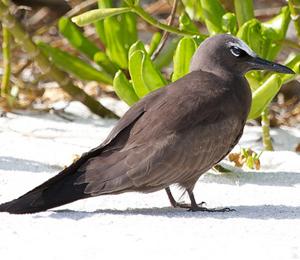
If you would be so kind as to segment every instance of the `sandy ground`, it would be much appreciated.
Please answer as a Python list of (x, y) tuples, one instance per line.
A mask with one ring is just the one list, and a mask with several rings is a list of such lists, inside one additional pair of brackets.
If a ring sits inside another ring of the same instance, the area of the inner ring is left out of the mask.
[[(195, 189), (195, 195), (199, 202), (205, 201), (210, 208), (229, 207), (237, 211), (223, 213), (191, 212), (170, 207), (167, 197), (164, 191), (146, 195), (135, 193), (112, 196), (106, 196), (83, 200), (41, 213), (29, 215), (12, 215), (0, 212), (0, 259), (170, 259), (257, 259), (300, 259), (300, 154), (293, 152), (300, 140), (300, 130), (288, 128), (271, 130), (277, 152), (264, 152), (261, 157), (261, 171), (233, 168), (232, 164), (224, 159), (223, 164), (232, 169), (233, 173), (219, 174), (210, 171), (200, 178)], [(22, 115), (10, 114), (0, 120), (0, 203), (16, 198), (59, 172), (62, 167), (71, 163), (73, 154), (80, 154), (100, 144), (115, 124), (116, 120), (104, 120), (90, 114), (85, 108), (75, 102), (67, 109), (74, 114), (66, 115), (74, 120), (68, 121), (56, 115), (49, 114), (27, 113)], [(244, 136), (235, 150), (240, 151), (241, 147), (254, 149), (259, 152), (262, 148), (260, 141), (260, 127), (246, 127)], [(172, 186), (177, 198), (181, 198), (181, 192)]]

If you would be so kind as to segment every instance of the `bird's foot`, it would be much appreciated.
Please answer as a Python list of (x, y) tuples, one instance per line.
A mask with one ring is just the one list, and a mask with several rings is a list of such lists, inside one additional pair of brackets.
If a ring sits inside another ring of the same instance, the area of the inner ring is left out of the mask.
[(174, 198), (169, 187), (168, 187), (164, 190), (166, 190), (168, 197), (172, 206), (175, 208), (177, 207), (182, 208), (188, 209), (188, 211), (196, 212), (197, 211), (216, 212), (225, 212), (236, 211), (233, 209), (231, 209), (227, 207), (226, 208), (216, 209), (215, 208), (211, 209), (202, 206), (206, 204), (205, 202), (202, 202), (198, 204), (196, 202), (193, 193), (190, 191), (188, 191), (188, 193), (190, 197), (191, 203), (177, 202)]
[(187, 203), (177, 202), (175, 206), (175, 207), (184, 208), (188, 209), (188, 211), (197, 212), (197, 211), (208, 212), (225, 212), (236, 211), (233, 209), (231, 209), (227, 207), (225, 208), (218, 209), (212, 208), (212, 209), (204, 207), (202, 206), (206, 204), (205, 202), (202, 202), (196, 205), (197, 206), (192, 206), (191, 204)]
[(197, 207), (193, 206), (192, 205), (189, 209), (189, 211), (195, 212), (197, 211), (212, 212), (229, 212), (234, 211), (236, 210), (227, 207), (225, 208), (218, 209), (212, 208), (212, 209), (200, 206), (199, 208), (198, 204), (199, 205), (198, 203)]

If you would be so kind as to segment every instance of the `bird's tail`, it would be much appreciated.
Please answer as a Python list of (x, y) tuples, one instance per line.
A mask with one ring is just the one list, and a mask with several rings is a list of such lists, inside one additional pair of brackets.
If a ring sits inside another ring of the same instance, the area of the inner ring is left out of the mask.
[(17, 214), (34, 213), (44, 211), (51, 208), (59, 206), (81, 199), (86, 198), (92, 196), (89, 194), (85, 194), (84, 190), (87, 184), (83, 183), (78, 185), (75, 184), (77, 179), (82, 173), (78, 172), (78, 168), (88, 159), (88, 156), (83, 156), (77, 161), (62, 171), (57, 175), (25, 194), (17, 199), (5, 203), (0, 205), (0, 212), (7, 212)]

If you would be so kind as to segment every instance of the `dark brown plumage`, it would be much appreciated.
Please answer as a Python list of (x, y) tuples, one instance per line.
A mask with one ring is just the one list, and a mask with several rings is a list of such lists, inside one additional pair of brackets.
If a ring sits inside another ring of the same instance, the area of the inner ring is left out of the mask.
[[(107, 138), (101, 145), (82, 155), (80, 159), (54, 177), (17, 199), (7, 203), (0, 205), (0, 211), (6, 211), (12, 213), (32, 213), (42, 211), (80, 199), (107, 194), (116, 194), (132, 191), (148, 193), (162, 189), (166, 189), (172, 205), (177, 206), (190, 207), (191, 211), (208, 210), (197, 205), (192, 192), (195, 184), (200, 176), (224, 158), (237, 143), (242, 135), (244, 126), (251, 107), (251, 90), (244, 76), (247, 71), (255, 69), (267, 69), (284, 73), (294, 73), (286, 67), (260, 59), (246, 44), (234, 36), (224, 34), (220, 34), (209, 38), (202, 43), (196, 52), (191, 62), (190, 73), (177, 81), (148, 94), (134, 105), (119, 121)], [(177, 184), (188, 192), (191, 200), (191, 205), (179, 205), (172, 196), (168, 187), (173, 184)]]

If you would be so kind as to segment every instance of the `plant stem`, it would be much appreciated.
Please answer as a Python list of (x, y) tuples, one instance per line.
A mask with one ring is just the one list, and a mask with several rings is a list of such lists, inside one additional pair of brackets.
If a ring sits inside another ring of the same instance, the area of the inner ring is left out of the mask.
[(103, 117), (112, 117), (119, 118), (113, 112), (104, 107), (96, 100), (90, 96), (85, 93), (82, 89), (74, 85), (73, 84), (68, 76), (56, 67), (49, 61), (47, 57), (43, 55), (39, 48), (36, 45), (31, 39), (29, 35), (20, 25), (12, 15), (10, 14), (8, 6), (4, 4), (2, 0), (0, 0), (0, 19), (5, 27), (9, 30), (15, 39), (19, 44), (38, 65), (40, 68), (43, 74), (48, 74), (52, 78), (59, 84), (61, 88), (71, 95), (73, 99), (81, 102), (89, 108), (93, 112)]
[(294, 23), (298, 38), (299, 44), (300, 42), (300, 0), (288, 0), (289, 8), (291, 13), (291, 17)]
[(282, 45), (288, 46), (297, 50), (300, 51), (300, 44), (289, 40), (284, 39), (286, 40), (282, 40), (275, 42)]
[[(159, 53), (162, 49), (165, 44), (166, 41), (170, 33), (171, 32), (165, 31), (160, 42), (157, 48), (154, 52), (151, 57), (151, 60), (154, 61)], [(177, 7), (178, 3), (178, 0), (174, 0), (174, 1), (168, 24), (168, 26), (172, 26), (174, 20)]]
[(262, 136), (263, 144), (266, 150), (269, 151), (274, 151), (270, 134), (270, 126), (269, 111), (268, 106), (262, 113), (261, 115), (262, 119), (261, 118), (262, 130)]
[(132, 5), (130, 1), (126, 1), (126, 2), (132, 9), (132, 11), (136, 13), (147, 22), (160, 29), (166, 31), (177, 34), (187, 36), (193, 36), (198, 35), (207, 39), (208, 35), (205, 35), (199, 32), (200, 33), (184, 30), (182, 30), (168, 25), (161, 23), (152, 17), (146, 12), (138, 5)]
[(11, 64), (11, 46), (10, 48), (11, 40), (11, 35), (8, 29), (3, 26), (3, 41), (2, 45), (3, 51), (3, 67), (4, 69), (3, 76), (1, 84), (1, 94), (8, 94), (10, 91), (10, 84)]
[[(3, 63), (4, 69), (3, 76), (1, 84), (1, 91), (0, 96), (9, 94), (10, 90), (10, 84), (11, 64), (11, 35), (8, 29), (4, 26), (3, 27), (3, 41), (2, 45), (3, 51)], [(4, 2), (8, 5), (10, 4), (10, 0), (5, 0)]]

